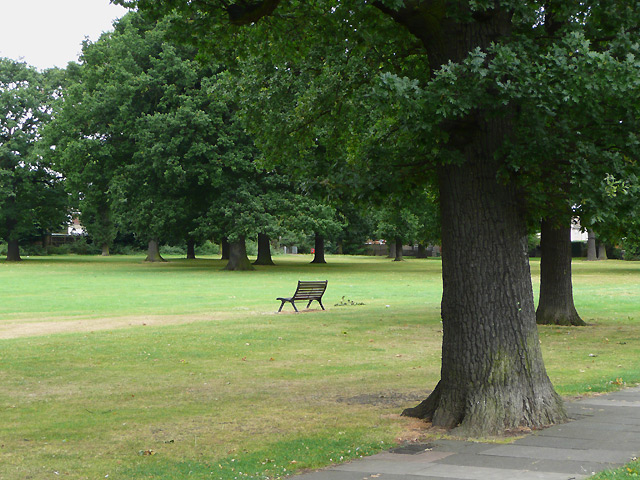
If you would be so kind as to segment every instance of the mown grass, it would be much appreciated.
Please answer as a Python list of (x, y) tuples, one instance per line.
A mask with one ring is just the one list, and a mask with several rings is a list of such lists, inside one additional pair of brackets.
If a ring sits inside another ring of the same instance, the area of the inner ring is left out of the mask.
[[(399, 262), (367, 257), (328, 257), (328, 265), (309, 265), (310, 257), (277, 257), (277, 267), (261, 267), (253, 272), (224, 272), (221, 261), (213, 259), (190, 261), (174, 258), (167, 264), (146, 264), (138, 257), (66, 257), (31, 258), (19, 264), (0, 263), (0, 413), (0, 478), (164, 478), (275, 478), (301, 469), (315, 468), (384, 449), (407, 434), (411, 422), (396, 415), (404, 408), (415, 405), (438, 382), (441, 334), (439, 307), (441, 291), (440, 262), (434, 259)], [(540, 327), (540, 333), (548, 372), (561, 395), (578, 395), (640, 382), (638, 313), (634, 307), (640, 298), (640, 265), (633, 262), (574, 263), (575, 302), (590, 328)], [(297, 279), (329, 279), (324, 312), (274, 314), (279, 304), (275, 297), (293, 293)], [(89, 327), (76, 331), (39, 334), (28, 326), (66, 325), (70, 321), (89, 321)], [(343, 297), (365, 305), (338, 306)], [(532, 267), (536, 285), (538, 265), (534, 260)]]

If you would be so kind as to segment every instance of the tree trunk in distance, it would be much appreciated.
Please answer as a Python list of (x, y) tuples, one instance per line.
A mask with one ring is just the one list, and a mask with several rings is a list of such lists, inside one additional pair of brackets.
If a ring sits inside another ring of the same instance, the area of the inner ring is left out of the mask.
[(417, 258), (427, 258), (427, 250), (425, 245), (421, 243), (418, 244), (418, 249)]
[(596, 237), (594, 232), (590, 229), (588, 230), (587, 253), (587, 261), (593, 261), (597, 260), (596, 245)]
[(230, 245), (227, 238), (226, 237), (222, 239), (221, 244), (221, 260), (229, 260), (230, 258)]
[(101, 256), (110, 256), (110, 248), (108, 243), (103, 243), (101, 249)]
[(397, 253), (396, 247), (396, 243), (395, 242), (393, 243), (387, 243), (389, 252), (388, 257), (389, 258), (395, 258)]
[(159, 250), (159, 246), (157, 240), (153, 239), (148, 241), (148, 253), (146, 259), (145, 257), (145, 262), (166, 262), (166, 260), (160, 255)]
[(252, 264), (257, 265), (275, 265), (272, 259), (270, 248), (270, 240), (269, 236), (265, 234), (259, 233), (258, 236), (258, 253), (256, 261)]
[(316, 233), (315, 236), (315, 251), (314, 258), (311, 263), (314, 264), (326, 264), (325, 258), (325, 254), (324, 237)]
[(580, 317), (575, 307), (572, 292), (571, 259), (571, 224), (559, 226), (551, 221), (543, 220), (541, 226), (541, 254), (540, 277), (540, 290), (538, 306), (536, 313), (536, 322), (540, 324), (584, 326), (587, 325)]
[(598, 247), (598, 260), (607, 260), (607, 257), (606, 248), (605, 244), (600, 243)]
[(527, 247), (526, 226), (519, 208), (519, 195), (514, 186), (501, 184), (496, 181), (498, 166), (493, 154), (504, 133), (503, 118), (486, 119), (474, 129), (464, 150), (467, 160), (464, 165), (445, 165), (438, 170), (442, 225), (442, 262), (443, 294), (441, 306), (443, 333), (441, 379), (430, 396), (417, 406), (404, 411), (403, 415), (431, 420), (434, 426), (453, 428), (462, 435), (477, 436), (494, 435), (522, 427), (537, 428), (566, 421), (567, 417), (562, 401), (553, 388), (544, 366), (537, 329)]
[(247, 256), (245, 238), (240, 236), (237, 240), (229, 244), (229, 260), (224, 269), (230, 271), (245, 271), (254, 270), (254, 268), (251, 264)]
[(8, 247), (6, 261), (15, 262), (22, 260), (20, 256), (19, 247), (19, 240), (8, 240)]
[(398, 237), (396, 237), (395, 244), (395, 256), (394, 261), (403, 261), (403, 249), (402, 251), (403, 244), (402, 240)]
[(187, 248), (186, 258), (192, 260), (196, 259), (195, 251), (195, 247), (196, 243), (194, 239), (190, 238), (188, 238), (186, 242)]

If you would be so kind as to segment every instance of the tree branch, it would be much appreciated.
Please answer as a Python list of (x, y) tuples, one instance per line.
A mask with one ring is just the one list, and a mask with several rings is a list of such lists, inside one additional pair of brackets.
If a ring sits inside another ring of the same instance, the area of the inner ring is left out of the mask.
[(256, 22), (262, 18), (271, 15), (280, 3), (280, 0), (239, 0), (235, 3), (227, 6), (227, 11), (231, 23), (239, 26), (251, 24)]

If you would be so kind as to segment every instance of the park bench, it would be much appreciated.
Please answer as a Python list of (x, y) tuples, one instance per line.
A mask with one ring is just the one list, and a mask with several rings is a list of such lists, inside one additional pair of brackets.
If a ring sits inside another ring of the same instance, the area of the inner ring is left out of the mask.
[(295, 292), (293, 296), (288, 298), (280, 297), (276, 298), (282, 302), (277, 313), (281, 312), (285, 302), (290, 302), (297, 313), (298, 309), (296, 308), (295, 301), (302, 300), (308, 300), (307, 309), (315, 299), (320, 305), (323, 311), (324, 309), (321, 300), (327, 286), (328, 281), (324, 281), (299, 281)]

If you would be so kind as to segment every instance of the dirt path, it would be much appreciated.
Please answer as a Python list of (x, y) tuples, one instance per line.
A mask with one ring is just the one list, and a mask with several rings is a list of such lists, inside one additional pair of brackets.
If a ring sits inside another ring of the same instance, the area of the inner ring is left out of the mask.
[[(106, 318), (88, 318), (66, 317), (9, 320), (0, 323), (0, 339), (6, 339), (63, 333), (88, 332), (145, 326), (157, 326), (187, 324), (196, 322), (225, 320), (239, 315), (238, 313), (224, 312), (225, 313), (180, 315), (141, 315)], [(247, 316), (247, 311), (242, 313)]]

